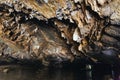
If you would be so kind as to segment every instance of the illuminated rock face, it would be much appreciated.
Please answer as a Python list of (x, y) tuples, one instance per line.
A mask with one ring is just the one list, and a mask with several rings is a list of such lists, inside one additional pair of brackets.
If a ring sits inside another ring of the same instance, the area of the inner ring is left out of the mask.
[(75, 61), (77, 56), (78, 60), (83, 59), (97, 63), (98, 62), (102, 62), (110, 64), (119, 64), (120, 62), (120, 32), (119, 27), (120, 23), (120, 7), (119, 5), (120, 1), (118, 0), (0, 0), (0, 47), (1, 45), (0, 52), (1, 60), (10, 62), (11, 61), (7, 60), (9, 57), (16, 60), (25, 62), (23, 61), (27, 60), (32, 62), (37, 61), (38, 61), (47, 66), (47, 65), (54, 64), (54, 65), (61, 64), (65, 62), (71, 63)]

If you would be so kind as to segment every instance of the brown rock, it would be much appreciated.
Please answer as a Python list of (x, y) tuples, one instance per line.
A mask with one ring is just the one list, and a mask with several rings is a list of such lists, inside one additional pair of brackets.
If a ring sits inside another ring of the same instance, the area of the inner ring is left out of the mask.
[[(4, 57), (8, 56), (21, 61), (23, 60), (33, 61), (37, 61), (41, 62), (45, 65), (55, 64), (60, 64), (66, 62), (73, 62), (76, 58), (77, 57), (86, 59), (91, 60), (94, 62), (103, 62), (113, 64), (119, 64), (120, 62), (120, 58), (118, 57), (120, 53), (119, 51), (120, 49), (120, 38), (119, 40), (120, 34), (119, 26), (120, 18), (120, 12), (119, 0), (73, 0), (29, 0), (13, 0), (0, 0), (0, 44), (1, 48), (0, 51)], [(112, 51), (111, 55), (107, 55), (103, 52), (107, 51), (108, 54), (112, 49)], [(111, 56), (112, 56), (114, 57), (112, 59)], [(113, 54), (117, 55), (113, 56)], [(115, 53), (118, 52), (117, 54)]]

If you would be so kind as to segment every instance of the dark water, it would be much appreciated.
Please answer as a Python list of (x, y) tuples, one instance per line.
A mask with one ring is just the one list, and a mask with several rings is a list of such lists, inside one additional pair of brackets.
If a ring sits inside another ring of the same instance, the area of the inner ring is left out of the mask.
[(19, 66), (13, 65), (12, 67), (10, 66), (1, 66), (0, 69), (1, 67), (0, 76), (0, 80), (120, 80), (120, 72), (119, 68), (117, 68), (111, 69), (110, 67), (106, 66), (92, 66), (92, 69), (86, 70), (83, 68), (84, 69), (74, 67), (70, 68), (59, 69), (51, 68), (39, 68), (27, 66)]

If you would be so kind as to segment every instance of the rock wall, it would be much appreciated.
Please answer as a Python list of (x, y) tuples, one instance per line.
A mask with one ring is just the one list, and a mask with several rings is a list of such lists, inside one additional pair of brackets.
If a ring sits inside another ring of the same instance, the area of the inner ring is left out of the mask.
[[(98, 63), (100, 62), (110, 64), (120, 64), (120, 32), (119, 27), (120, 23), (120, 7), (119, 5), (120, 1), (118, 0), (4, 0), (0, 0), (0, 44), (1, 48), (0, 49), (1, 61), (6, 61), (6, 59), (11, 58), (20, 61), (38, 61), (47, 66), (52, 64), (56, 65), (61, 64), (65, 62), (71, 63), (75, 61), (76, 59), (79, 60), (83, 59), (86, 61), (91, 61), (94, 63)], [(3, 59), (6, 58), (5, 60)]]

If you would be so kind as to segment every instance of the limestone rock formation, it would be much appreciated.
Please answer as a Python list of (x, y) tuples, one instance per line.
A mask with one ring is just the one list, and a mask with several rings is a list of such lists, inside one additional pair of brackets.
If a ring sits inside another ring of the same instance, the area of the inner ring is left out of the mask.
[(54, 65), (61, 64), (65, 62), (71, 63), (75, 61), (77, 57), (79, 59), (77, 60), (85, 59), (83, 60), (91, 61), (94, 63), (103, 62), (101, 63), (114, 64), (120, 64), (120, 32), (119, 28), (120, 24), (120, 1), (118, 0), (0, 0), (0, 55), (0, 61), (9, 62), (12, 60), (10, 59), (21, 61), (26, 61), (24, 60), (33, 61), (38, 61), (42, 63), (43, 65), (47, 65), (54, 64)]

